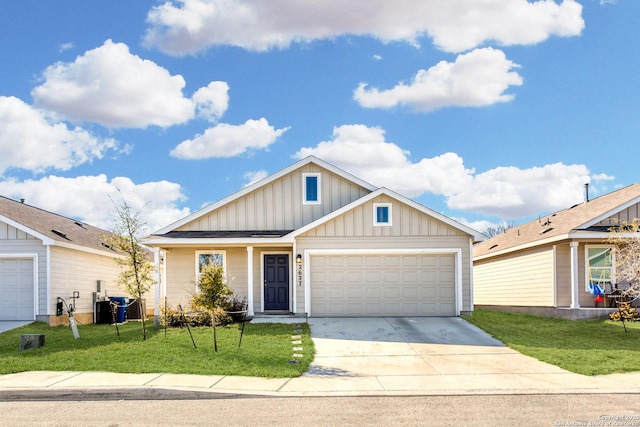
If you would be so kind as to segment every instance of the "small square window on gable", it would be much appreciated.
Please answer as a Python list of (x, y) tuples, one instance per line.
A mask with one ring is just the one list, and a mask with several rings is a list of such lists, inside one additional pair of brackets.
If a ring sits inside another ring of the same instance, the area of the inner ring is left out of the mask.
[(321, 173), (303, 173), (303, 204), (321, 204)]
[(373, 203), (373, 222), (374, 226), (392, 226), (392, 207), (391, 203)]

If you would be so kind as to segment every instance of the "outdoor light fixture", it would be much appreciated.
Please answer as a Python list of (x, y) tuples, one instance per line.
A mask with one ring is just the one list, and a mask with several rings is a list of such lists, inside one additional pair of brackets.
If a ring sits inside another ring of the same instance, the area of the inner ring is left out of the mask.
[(297, 271), (296, 270), (297, 278), (297, 282), (298, 286), (302, 286), (303, 271), (302, 266), (302, 257), (299, 253), (296, 257), (296, 261)]

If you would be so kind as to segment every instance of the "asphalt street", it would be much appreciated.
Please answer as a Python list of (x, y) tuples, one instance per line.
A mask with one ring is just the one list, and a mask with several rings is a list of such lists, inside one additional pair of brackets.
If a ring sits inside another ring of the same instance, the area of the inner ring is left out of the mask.
[(167, 425), (194, 426), (287, 426), (294, 425), (317, 426), (549, 426), (557, 427), (580, 426), (640, 426), (640, 394), (603, 395), (603, 394), (555, 395), (419, 396), (301, 397), (282, 398), (258, 397), (215, 398), (199, 400), (15, 401), (0, 402), (0, 426), (110, 426), (163, 426)]

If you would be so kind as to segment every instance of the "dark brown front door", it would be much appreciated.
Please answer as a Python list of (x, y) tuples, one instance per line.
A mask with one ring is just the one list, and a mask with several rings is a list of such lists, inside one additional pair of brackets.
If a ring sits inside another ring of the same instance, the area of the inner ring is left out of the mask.
[(264, 255), (264, 296), (265, 300), (264, 305), (264, 310), (289, 310), (289, 256), (285, 254), (281, 255)]

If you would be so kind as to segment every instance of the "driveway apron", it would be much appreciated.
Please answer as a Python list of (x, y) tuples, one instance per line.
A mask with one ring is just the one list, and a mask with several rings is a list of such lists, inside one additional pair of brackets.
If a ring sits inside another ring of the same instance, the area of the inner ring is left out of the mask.
[(385, 391), (436, 391), (451, 392), (463, 390), (523, 390), (557, 387), (567, 381), (588, 381), (588, 377), (582, 377), (516, 352), (476, 327), (458, 317), (409, 317), (401, 318), (309, 318), (311, 333), (316, 349), (316, 356), (308, 371), (296, 381), (291, 381), (284, 390), (295, 391), (299, 386), (325, 392), (374, 390)]

